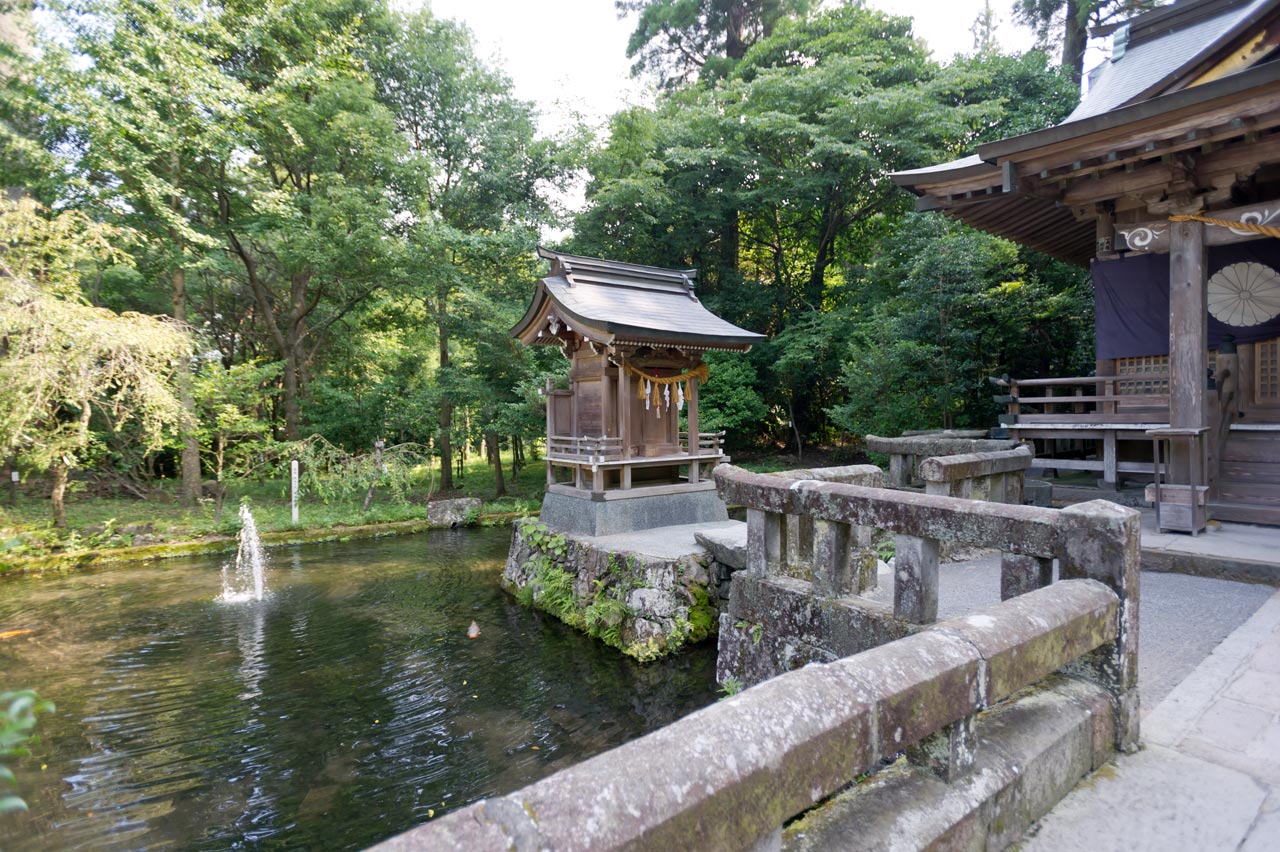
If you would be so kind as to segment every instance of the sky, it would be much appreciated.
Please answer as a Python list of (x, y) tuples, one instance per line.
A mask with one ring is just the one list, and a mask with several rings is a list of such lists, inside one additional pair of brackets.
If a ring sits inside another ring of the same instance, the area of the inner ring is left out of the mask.
[[(619, 19), (612, 0), (402, 0), (407, 7), (426, 2), (437, 16), (461, 20), (473, 31), (480, 54), (511, 76), (517, 97), (537, 102), (542, 113), (542, 130), (549, 133), (583, 119), (593, 126), (601, 126), (609, 115), (628, 105), (651, 103), (652, 95), (643, 82), (631, 77), (625, 47), (635, 21)], [(936, 59), (947, 60), (959, 52), (971, 52), (974, 41), (970, 28), (984, 5), (983, 0), (870, 0), (869, 5), (894, 14), (915, 17), (914, 32), (928, 44)], [(998, 17), (997, 40), (1003, 50), (1026, 50), (1032, 45), (1033, 34), (1011, 22), (1012, 0), (993, 0), (992, 6)]]

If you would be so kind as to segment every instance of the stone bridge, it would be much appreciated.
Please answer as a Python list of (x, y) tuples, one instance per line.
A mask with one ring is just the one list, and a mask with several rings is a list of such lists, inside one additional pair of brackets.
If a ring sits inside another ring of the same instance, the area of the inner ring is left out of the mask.
[[(1138, 512), (1100, 501), (1060, 510), (890, 490), (869, 485), (762, 475), (722, 465), (714, 476), (723, 499), (748, 509), (747, 569), (732, 576), (730, 623), (720, 642), (756, 685), (645, 736), (502, 797), (484, 800), (384, 842), (377, 849), (566, 850), (1004, 848), (1117, 749), (1134, 749), (1138, 736)], [(965, 617), (935, 624), (937, 550), (948, 541), (1007, 553), (1002, 604)], [(861, 597), (857, 554), (870, 529), (895, 536), (894, 606), (880, 606)], [(811, 580), (790, 575), (789, 562), (808, 559)]]

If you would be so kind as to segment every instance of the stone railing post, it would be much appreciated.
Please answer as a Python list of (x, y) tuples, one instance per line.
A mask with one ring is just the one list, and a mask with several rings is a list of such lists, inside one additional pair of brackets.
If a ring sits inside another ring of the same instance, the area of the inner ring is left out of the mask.
[(1000, 584), (1001, 601), (1053, 584), (1053, 559), (1019, 554), (1002, 553)]
[(925, 624), (935, 622), (937, 617), (938, 590), (939, 540), (899, 534), (895, 536), (894, 587), (894, 613), (914, 623)]
[(748, 534), (747, 547), (748, 570), (753, 576), (763, 577), (780, 573), (783, 551), (783, 540), (785, 533), (784, 514), (754, 509), (747, 509)]
[(810, 563), (814, 557), (814, 520), (812, 516), (788, 514), (785, 518), (786, 529), (785, 534), (786, 561), (789, 566), (801, 566)]
[(1116, 712), (1115, 724), (1116, 748), (1131, 752), (1138, 747), (1139, 731), (1138, 660), (1139, 626), (1139, 549), (1141, 517), (1137, 511), (1102, 499), (1063, 508), (1060, 514), (1059, 576), (1063, 580), (1081, 578), (1097, 580), (1111, 588), (1119, 599), (1117, 637), (1088, 655), (1072, 667), (1072, 671), (1100, 683), (1112, 693)]
[(860, 572), (851, 560), (851, 527), (847, 524), (820, 519), (812, 520), (813, 584), (815, 593), (824, 597), (842, 597), (860, 592)]
[(911, 485), (914, 466), (915, 456), (899, 452), (895, 452), (890, 456), (889, 487), (906, 487)]
[(923, 739), (907, 749), (907, 757), (910, 762), (928, 769), (945, 781), (950, 782), (964, 775), (973, 768), (976, 758), (975, 714), (970, 714)]

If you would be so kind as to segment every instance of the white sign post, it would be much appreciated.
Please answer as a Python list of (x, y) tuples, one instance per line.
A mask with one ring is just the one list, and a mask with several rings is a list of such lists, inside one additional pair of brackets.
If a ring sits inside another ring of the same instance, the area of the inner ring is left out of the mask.
[(298, 491), (299, 463), (296, 459), (291, 461), (291, 504), (292, 522), (296, 527), (299, 518), (298, 511)]

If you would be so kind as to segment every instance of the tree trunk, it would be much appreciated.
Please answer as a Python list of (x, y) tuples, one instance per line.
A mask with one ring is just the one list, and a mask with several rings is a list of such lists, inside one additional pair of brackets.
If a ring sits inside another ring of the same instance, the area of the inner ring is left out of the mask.
[[(180, 403), (183, 413), (182, 430), (186, 434), (181, 455), (181, 496), (184, 502), (194, 505), (201, 495), (201, 467), (199, 439), (196, 431), (198, 420), (195, 405), (191, 372), (187, 365), (182, 365), (176, 375)], [(185, 284), (185, 268), (178, 266), (171, 275), (173, 318), (179, 322), (186, 323), (187, 309), (187, 294)]]
[(502, 465), (500, 454), (500, 446), (497, 434), (488, 434), (486, 437), (490, 459), (494, 465), (496, 481), (495, 498), (500, 498), (506, 496), (506, 490)]
[(59, 459), (53, 463), (52, 469), (53, 477), (53, 485), (51, 493), (52, 514), (55, 528), (63, 529), (67, 527), (65, 508), (65, 495), (68, 482), (69, 469), (65, 463)]
[[(441, 491), (448, 491), (454, 487), (453, 472), (453, 450), (451, 436), (453, 413), (452, 402), (447, 392), (441, 394), (439, 425), (439, 444), (441, 463)], [(444, 378), (447, 374), (450, 365), (448, 345), (448, 332), (445, 322), (445, 292), (439, 292), (438, 297), (437, 330), (439, 346), (439, 362), (438, 377)]]
[(744, 34), (748, 12), (741, 3), (733, 3), (727, 16), (725, 50), (726, 56), (730, 59), (737, 61), (744, 57), (749, 45), (744, 38)]
[(1061, 64), (1068, 70), (1074, 82), (1078, 88), (1082, 79), (1085, 50), (1087, 45), (1087, 18), (1081, 15), (1080, 0), (1067, 0), (1065, 11), (1065, 26)]
[(223, 434), (219, 433), (215, 439), (216, 477), (216, 502), (215, 523), (221, 523), (225, 498), (225, 487), (223, 481), (226, 442)]
[(285, 440), (290, 441), (296, 441), (300, 439), (299, 392), (299, 371), (300, 367), (297, 346), (289, 345), (287, 349), (283, 374), (283, 387), (285, 418)]

